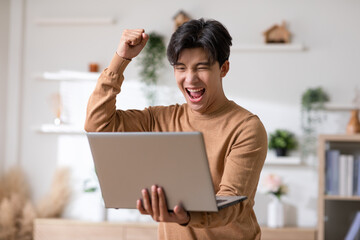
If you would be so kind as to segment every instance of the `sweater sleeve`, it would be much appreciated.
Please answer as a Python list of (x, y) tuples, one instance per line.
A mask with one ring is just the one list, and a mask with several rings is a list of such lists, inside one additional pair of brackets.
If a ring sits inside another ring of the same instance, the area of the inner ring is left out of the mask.
[(115, 54), (108, 68), (105, 69), (101, 74), (97, 82), (95, 89), (91, 95), (88, 102), (86, 116), (85, 125), (84, 127), (87, 132), (104, 132), (127, 131), (150, 131), (151, 125), (151, 113), (148, 108), (142, 111), (136, 110), (130, 110), (124, 111), (120, 110), (116, 110), (116, 96), (120, 93), (122, 84), (124, 80), (123, 72), (130, 61), (122, 58)]
[(264, 163), (267, 151), (267, 134), (260, 120), (255, 116), (254, 116), (247, 119), (234, 144), (232, 144), (230, 152), (226, 158), (224, 170), (220, 185), (220, 189), (216, 195), (244, 195), (249, 198), (239, 204), (232, 205), (215, 213), (201, 212), (190, 212), (191, 220), (187, 226), (199, 228), (208, 228), (224, 226), (233, 221), (240, 218), (250, 218), (249, 214), (254, 204), (254, 199), (260, 175), (260, 173)]

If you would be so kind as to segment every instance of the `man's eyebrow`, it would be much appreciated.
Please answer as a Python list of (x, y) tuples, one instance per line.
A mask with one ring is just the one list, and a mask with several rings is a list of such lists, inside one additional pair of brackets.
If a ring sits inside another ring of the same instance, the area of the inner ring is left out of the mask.
[(211, 65), (209, 61), (205, 62), (200, 62), (195, 65), (199, 66), (197, 65), (203, 65), (210, 66)]
[[(196, 66), (203, 65), (207, 66), (211, 66), (211, 65), (209, 61), (205, 62), (202, 62), (196, 63)], [(177, 62), (173, 65), (176, 66), (180, 66), (178, 65), (182, 66), (185, 66), (185, 64), (180, 62)]]
[(185, 66), (185, 64), (180, 62), (176, 62), (175, 61), (174, 66), (182, 65)]

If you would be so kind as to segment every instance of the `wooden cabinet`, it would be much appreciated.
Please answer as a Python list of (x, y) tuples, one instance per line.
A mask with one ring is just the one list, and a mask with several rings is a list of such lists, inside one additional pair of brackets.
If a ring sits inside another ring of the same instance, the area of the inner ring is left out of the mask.
[(299, 228), (295, 227), (275, 228), (270, 228), (262, 227), (261, 230), (262, 231), (262, 235), (261, 240), (315, 240), (316, 238), (316, 229), (312, 228)]
[(34, 226), (34, 240), (68, 240), (72, 239), (81, 240), (149, 240), (155, 240), (158, 238), (157, 229), (157, 223), (124, 223), (102, 222), (90, 222), (73, 220), (59, 219), (36, 219)]
[[(97, 239), (106, 240), (158, 240), (158, 235), (157, 231), (158, 223), (125, 223), (103, 222), (91, 222), (60, 219), (36, 219), (34, 226), (34, 240), (66, 240), (70, 239), (83, 240), (99, 240)], [(313, 228), (295, 228), (291, 227), (287, 228), (270, 228), (262, 227), (262, 240), (316, 240), (316, 230)]]
[(318, 215), (318, 239), (321, 240), (344, 239), (349, 229), (357, 211), (360, 211), (360, 196), (352, 196), (326, 195), (326, 150), (339, 150), (343, 154), (357, 155), (360, 154), (360, 134), (355, 135), (319, 135), (319, 142), (318, 154), (319, 160), (319, 182)]

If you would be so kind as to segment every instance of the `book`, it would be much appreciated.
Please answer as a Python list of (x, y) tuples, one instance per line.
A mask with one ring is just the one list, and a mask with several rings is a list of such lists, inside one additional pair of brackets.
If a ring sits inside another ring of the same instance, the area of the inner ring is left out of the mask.
[(347, 196), (360, 195), (360, 155), (355, 156), (348, 154), (341, 154), (339, 150), (332, 149), (326, 151), (325, 160), (325, 193), (328, 195), (334, 195)]
[(360, 154), (356, 156), (354, 160), (354, 164), (353, 179), (353, 195), (360, 196)]
[(357, 211), (357, 212), (348, 231), (346, 235), (345, 240), (356, 240), (360, 239), (360, 211)]
[(347, 175), (348, 167), (347, 161), (348, 157), (347, 155), (341, 154), (339, 158), (339, 195), (342, 196), (347, 196), (347, 184), (348, 179)]
[(352, 196), (353, 194), (353, 179), (354, 173), (353, 175), (354, 167), (354, 156), (352, 155), (347, 155), (346, 163), (347, 167), (347, 172), (346, 170), (347, 175), (346, 186), (346, 196)]
[(328, 195), (338, 195), (339, 193), (339, 163), (340, 151), (338, 150), (327, 150), (326, 153), (325, 157), (326, 162), (325, 171), (325, 193)]

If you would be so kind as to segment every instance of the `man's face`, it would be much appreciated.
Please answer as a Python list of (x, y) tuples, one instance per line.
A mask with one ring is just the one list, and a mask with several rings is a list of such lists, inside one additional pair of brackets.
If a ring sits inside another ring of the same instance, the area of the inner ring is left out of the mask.
[(174, 73), (179, 88), (182, 92), (190, 108), (195, 111), (201, 113), (209, 113), (221, 107), (227, 100), (224, 94), (222, 84), (222, 79), (226, 74), (229, 68), (229, 63), (227, 60), (220, 69), (219, 62), (217, 62), (210, 64), (207, 54), (203, 48), (191, 48), (182, 50), (180, 54), (177, 62), (174, 66)]

